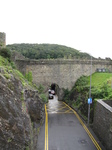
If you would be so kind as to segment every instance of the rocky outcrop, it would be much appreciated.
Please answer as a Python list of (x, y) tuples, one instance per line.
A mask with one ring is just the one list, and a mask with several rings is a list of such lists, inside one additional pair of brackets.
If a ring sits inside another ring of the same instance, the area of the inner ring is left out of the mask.
[(41, 122), (44, 115), (44, 105), (38, 95), (38, 91), (28, 90), (24, 90), (21, 81), (19, 80), (11, 74), (10, 73), (10, 78), (7, 78), (2, 74), (4, 70), (0, 69), (0, 150), (23, 150), (28, 149), (32, 150), (36, 149), (37, 131), (38, 124)]
[(42, 101), (39, 96), (38, 93), (38, 91), (26, 90), (24, 92), (25, 100), (27, 108), (27, 110), (30, 116), (32, 122), (39, 123), (41, 120), (41, 124), (43, 122), (44, 118), (44, 109)]

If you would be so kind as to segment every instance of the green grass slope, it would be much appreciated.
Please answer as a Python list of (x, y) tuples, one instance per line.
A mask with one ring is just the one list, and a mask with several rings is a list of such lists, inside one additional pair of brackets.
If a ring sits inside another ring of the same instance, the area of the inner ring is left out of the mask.
[[(111, 86), (112, 78), (112, 74), (110, 73), (99, 73), (95, 72), (97, 73), (92, 74), (91, 83), (92, 86), (100, 88), (98, 87), (100, 87), (104, 85), (105, 84), (106, 84), (110, 87)], [(88, 85), (90, 85), (90, 77), (88, 77)]]

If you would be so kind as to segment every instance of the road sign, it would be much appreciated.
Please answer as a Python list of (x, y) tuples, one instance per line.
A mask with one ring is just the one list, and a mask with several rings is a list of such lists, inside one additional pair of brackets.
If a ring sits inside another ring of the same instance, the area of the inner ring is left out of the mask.
[(88, 98), (88, 104), (92, 104), (92, 98)]

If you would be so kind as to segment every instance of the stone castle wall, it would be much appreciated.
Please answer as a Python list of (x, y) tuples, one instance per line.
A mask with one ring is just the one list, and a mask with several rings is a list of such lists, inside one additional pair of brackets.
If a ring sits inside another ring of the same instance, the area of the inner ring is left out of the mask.
[[(60, 60), (56, 59), (58, 60), (16, 60), (16, 64), (17, 64), (19, 70), (23, 72), (24, 74), (30, 72), (28, 71), (32, 71), (33, 78), (33, 82), (39, 85), (41, 84), (48, 87), (53, 83), (57, 84), (60, 88), (65, 88), (71, 89), (78, 78), (80, 78), (80, 76), (85, 75), (89, 76), (91, 72), (91, 61), (87, 60)], [(103, 60), (94, 60), (92, 64), (92, 73), (94, 73), (95, 72), (97, 68), (105, 68), (110, 70), (111, 72), (112, 70), (112, 61)]]
[(5, 47), (6, 45), (6, 34), (4, 32), (0, 32), (0, 47)]
[[(98, 100), (96, 106), (95, 110), (94, 121), (93, 125), (94, 131), (101, 141), (107, 150), (112, 150), (112, 109), (111, 105), (110, 106), (103, 101), (102, 100)], [(111, 99), (109, 103), (110, 105), (112, 102)]]

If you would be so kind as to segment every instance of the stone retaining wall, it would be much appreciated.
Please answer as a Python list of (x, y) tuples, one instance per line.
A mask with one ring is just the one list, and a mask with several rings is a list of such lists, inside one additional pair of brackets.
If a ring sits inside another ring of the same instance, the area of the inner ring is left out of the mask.
[(94, 118), (93, 127), (94, 131), (101, 141), (103, 145), (104, 145), (107, 150), (112, 150), (112, 107), (105, 103), (106, 102), (102, 100), (98, 100), (96, 105)]

